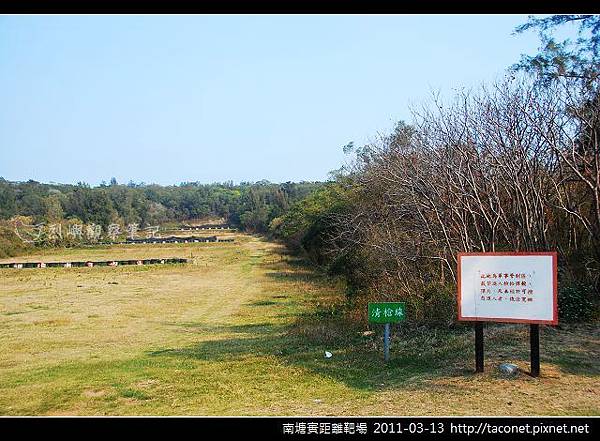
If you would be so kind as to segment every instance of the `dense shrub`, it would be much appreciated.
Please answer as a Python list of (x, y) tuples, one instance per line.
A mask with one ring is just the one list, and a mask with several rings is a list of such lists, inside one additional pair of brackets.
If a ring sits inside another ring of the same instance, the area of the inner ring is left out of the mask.
[(450, 326), (456, 321), (457, 313), (457, 300), (456, 289), (453, 284), (436, 284), (427, 285), (423, 292), (423, 300), (421, 303), (424, 321), (432, 325), (445, 326)]
[(17, 256), (26, 253), (31, 247), (25, 243), (15, 234), (14, 230), (9, 227), (4, 225), (0, 225), (0, 258), (3, 258)]
[(592, 294), (593, 290), (591, 286), (579, 283), (560, 287), (558, 297), (559, 321), (566, 322), (579, 322), (588, 321), (598, 316), (598, 305), (594, 303)]

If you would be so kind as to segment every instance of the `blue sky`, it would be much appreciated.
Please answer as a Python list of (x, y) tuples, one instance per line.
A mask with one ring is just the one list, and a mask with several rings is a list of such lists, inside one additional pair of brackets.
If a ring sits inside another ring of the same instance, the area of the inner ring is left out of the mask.
[(81, 181), (96, 185), (115, 176), (118, 181), (174, 184), (186, 181), (212, 182), (230, 180), (235, 182), (267, 179), (274, 182), (327, 179), (328, 172), (341, 166), (345, 158), (341, 147), (352, 140), (358, 146), (391, 129), (398, 119), (410, 120), (410, 106), (425, 101), (435, 89), (449, 96), (455, 88), (470, 87), (501, 77), (507, 67), (518, 60), (521, 53), (533, 53), (539, 44), (535, 33), (513, 36), (514, 27), (527, 20), (523, 15), (469, 16), (372, 15), (264, 16), (0, 16), (0, 175), (6, 179), (70, 183)]

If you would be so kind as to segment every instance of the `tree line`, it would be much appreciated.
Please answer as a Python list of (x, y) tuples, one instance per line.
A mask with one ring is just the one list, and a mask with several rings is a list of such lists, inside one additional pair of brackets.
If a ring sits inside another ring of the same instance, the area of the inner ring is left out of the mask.
[(184, 222), (190, 219), (212, 217), (222, 218), (232, 226), (253, 233), (267, 233), (271, 220), (282, 215), (290, 205), (303, 198), (321, 184), (315, 182), (285, 183), (277, 184), (266, 181), (251, 183), (245, 182), (235, 185), (231, 182), (210, 184), (188, 183), (172, 186), (149, 185), (130, 183), (122, 186), (113, 178), (109, 184), (104, 183), (96, 187), (83, 183), (75, 185), (41, 183), (31, 180), (24, 182), (11, 182), (0, 178), (0, 219), (4, 225), (2, 234), (7, 240), (12, 236), (11, 231), (15, 221), (31, 224), (62, 224), (69, 225), (76, 223), (98, 226), (105, 231), (110, 224), (136, 224), (139, 228)]
[[(430, 101), (413, 111), (412, 122), (399, 122), (393, 131), (360, 148), (350, 144), (344, 149), (353, 155), (351, 165), (271, 224), (271, 232), (305, 254), (331, 274), (342, 274), (349, 283), (348, 296), (362, 311), (367, 300), (405, 300), (415, 321), (453, 325), (456, 314), (457, 252), (559, 250), (560, 317), (581, 320), (597, 314), (600, 286), (600, 97), (598, 44), (600, 31), (600, 16), (558, 16), (540, 20), (533, 18), (516, 31), (539, 28), (544, 43), (538, 56), (525, 57), (509, 71), (504, 79), (476, 90), (457, 93), (449, 102), (434, 95)], [(555, 41), (545, 33), (564, 22), (580, 23), (580, 37), (575, 43)]]
[[(405, 300), (415, 322), (453, 326), (456, 315), (456, 255), (462, 251), (559, 251), (559, 313), (562, 319), (583, 320), (597, 316), (600, 297), (600, 129), (600, 15), (562, 15), (530, 20), (515, 31), (539, 30), (542, 45), (538, 54), (524, 57), (507, 71), (506, 78), (473, 91), (459, 92), (449, 102), (434, 95), (427, 104), (413, 110), (411, 122), (399, 122), (393, 131), (362, 147), (349, 143), (344, 149), (352, 158), (349, 165), (334, 173), (329, 182), (212, 184), (185, 183), (178, 186), (104, 184), (93, 189), (83, 183), (74, 186), (0, 181), (0, 219), (22, 215), (46, 222), (64, 218), (106, 225), (116, 220), (151, 225), (211, 215), (222, 217), (245, 231), (268, 234), (281, 240), (328, 273), (344, 277), (347, 282), (349, 303), (361, 311), (369, 300)], [(580, 33), (576, 41), (554, 41), (551, 30), (568, 23), (577, 25)]]

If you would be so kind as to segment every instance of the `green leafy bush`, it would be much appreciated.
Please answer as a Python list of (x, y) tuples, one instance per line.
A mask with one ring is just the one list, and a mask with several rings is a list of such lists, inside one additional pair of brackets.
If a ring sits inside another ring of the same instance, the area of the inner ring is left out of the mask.
[(558, 298), (559, 321), (570, 322), (584, 322), (593, 319), (597, 314), (597, 310), (598, 306), (592, 300), (592, 287), (582, 284), (575, 284), (562, 287), (559, 289)]
[(457, 316), (456, 299), (456, 291), (452, 284), (433, 283), (429, 283), (403, 299), (407, 303), (408, 319), (412, 324), (420, 326), (425, 325), (436, 327), (451, 327), (456, 321)]

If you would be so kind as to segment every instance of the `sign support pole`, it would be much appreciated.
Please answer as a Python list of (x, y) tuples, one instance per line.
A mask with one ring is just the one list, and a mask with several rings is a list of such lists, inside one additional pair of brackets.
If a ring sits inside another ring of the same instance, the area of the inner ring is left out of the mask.
[(483, 322), (477, 321), (475, 324), (475, 348), (476, 370), (475, 368), (476, 373), (480, 373), (484, 372), (484, 341), (483, 326)]
[(385, 323), (384, 332), (384, 358), (385, 362), (389, 362), (389, 356), (390, 336), (390, 323)]
[(530, 345), (531, 377), (539, 377), (540, 371), (540, 361), (539, 338), (539, 324), (530, 324)]
[(387, 364), (390, 358), (390, 329), (392, 323), (399, 323), (405, 320), (406, 316), (405, 302), (368, 302), (368, 311), (369, 323), (384, 324), (384, 359)]

